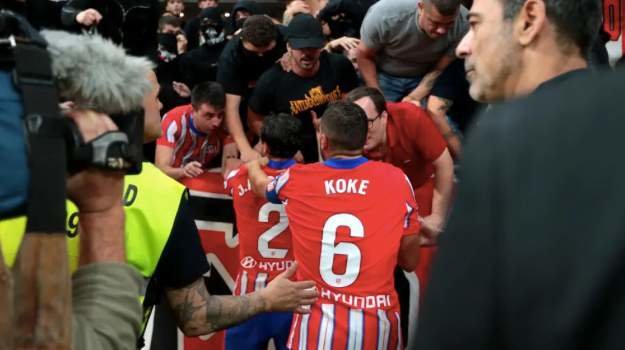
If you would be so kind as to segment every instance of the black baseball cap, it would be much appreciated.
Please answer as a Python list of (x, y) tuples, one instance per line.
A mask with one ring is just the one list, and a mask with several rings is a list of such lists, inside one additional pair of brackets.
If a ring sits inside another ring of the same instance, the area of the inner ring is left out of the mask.
[(298, 14), (293, 17), (287, 28), (287, 40), (292, 49), (315, 48), (321, 48), (325, 46), (326, 41), (323, 32), (321, 24), (317, 19), (310, 15), (301, 13), (303, 14)]

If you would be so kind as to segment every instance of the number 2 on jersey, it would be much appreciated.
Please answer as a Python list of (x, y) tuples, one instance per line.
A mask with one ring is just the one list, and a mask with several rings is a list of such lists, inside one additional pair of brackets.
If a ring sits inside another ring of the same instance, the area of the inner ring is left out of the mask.
[[(325, 223), (323, 230), (319, 269), (322, 279), (329, 285), (335, 287), (347, 287), (355, 282), (360, 272), (361, 252), (356, 244), (347, 242), (342, 242), (335, 245), (336, 236), (336, 232), (339, 227), (345, 227), (349, 228), (351, 237), (364, 238), (364, 227), (361, 221), (354, 215), (342, 213), (331, 216)], [(345, 255), (347, 259), (345, 271), (342, 275), (333, 273), (334, 257), (336, 254)]]
[(287, 249), (275, 249), (269, 247), (269, 242), (285, 231), (288, 226), (288, 220), (286, 216), (284, 205), (271, 203), (268, 202), (260, 208), (259, 213), (258, 221), (262, 223), (269, 223), (269, 216), (271, 212), (275, 212), (279, 213), (279, 222), (260, 235), (258, 241), (258, 251), (263, 258), (284, 258), (289, 250)]

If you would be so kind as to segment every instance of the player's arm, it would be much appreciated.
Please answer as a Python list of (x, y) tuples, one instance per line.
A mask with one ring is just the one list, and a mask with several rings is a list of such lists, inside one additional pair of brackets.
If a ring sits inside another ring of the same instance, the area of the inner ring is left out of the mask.
[(267, 158), (259, 158), (261, 159), (254, 160), (247, 163), (248, 174), (248, 178), (250, 182), (253, 192), (259, 197), (263, 198), (267, 198), (267, 188), (268, 184), (272, 181), (265, 173), (261, 167), (267, 163)]
[(157, 144), (156, 148), (155, 159), (155, 165), (165, 173), (169, 176), (175, 179), (182, 179), (185, 175), (183, 168), (176, 168), (171, 166), (173, 159), (173, 155), (174, 151), (172, 147)]
[(412, 102), (420, 102), (421, 100), (429, 95), (432, 88), (436, 82), (438, 78), (447, 67), (452, 63), (456, 56), (445, 54), (438, 61), (435, 65), (433, 69), (425, 75), (417, 87), (401, 101)]
[(419, 255), (420, 243), (419, 235), (415, 234), (405, 236), (401, 239), (400, 246), (398, 256), (398, 266), (404, 270), (409, 272), (414, 271), (417, 265), (419, 259)]
[(435, 179), (432, 203), (432, 210), (431, 215), (423, 219), (423, 232), (432, 242), (436, 242), (438, 235), (442, 232), (450, 205), (453, 188), (454, 167), (452, 157), (446, 148), (443, 153), (433, 162)]
[(375, 61), (376, 50), (369, 47), (362, 41), (358, 44), (357, 53), (357, 61), (358, 65), (361, 75), (367, 86), (379, 89), (379, 84), (377, 76), (377, 69)]

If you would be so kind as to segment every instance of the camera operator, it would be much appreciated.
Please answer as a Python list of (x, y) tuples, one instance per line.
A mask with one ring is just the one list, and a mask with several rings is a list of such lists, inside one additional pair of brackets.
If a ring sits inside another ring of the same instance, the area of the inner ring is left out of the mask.
[[(72, 340), (62, 335), (48, 333), (25, 335), (20, 327), (24, 320), (13, 317), (9, 309), (12, 305), (3, 305), (2, 324), (9, 327), (1, 343), (11, 348), (12, 343), (21, 346), (28, 342), (43, 343), (55, 346), (67, 339), (75, 349), (115, 349), (130, 348), (134, 346), (141, 324), (141, 309), (138, 301), (141, 279), (136, 270), (125, 263), (126, 259), (124, 243), (124, 214), (121, 202), (123, 183), (123, 173), (90, 167), (76, 173), (67, 180), (67, 194), (77, 205), (82, 227), (82, 236), (78, 268), (72, 276)], [(25, 101), (33, 96), (19, 95), (12, 79), (12, 68), (4, 55), (0, 72), (0, 107), (3, 117), (0, 133), (3, 137), (0, 143), (1, 159), (7, 167), (17, 166), (6, 175), (13, 176), (21, 173), (22, 177), (7, 184), (13, 188), (2, 185), (0, 196), (0, 217), (4, 218), (18, 214), (26, 206), (33, 207), (32, 203), (22, 203), (26, 197), (14, 189), (27, 192), (28, 178), (32, 182), (38, 174), (29, 174), (26, 165), (26, 149), (33, 153), (32, 143), (26, 148), (23, 132), (19, 126), (29, 107)], [(64, 299), (50, 305), (45, 293), (49, 292), (40, 282), (51, 282), (57, 286), (70, 285), (62, 266), (51, 266), (47, 268), (58, 269), (58, 273), (41, 280), (42, 270), (26, 271), (27, 275), (19, 276), (19, 270), (15, 270), (15, 279), (34, 279), (37, 287), (30, 295), (37, 294), (36, 305), (30, 305), (31, 299), (20, 299), (16, 291), (15, 308), (37, 310), (50, 306), (70, 310)], [(108, 116), (85, 109), (73, 111), (66, 116), (72, 119), (84, 143), (88, 143), (106, 133), (117, 130), (116, 126)], [(23, 247), (19, 248), (26, 224), (26, 218), (22, 217), (0, 221), (0, 237), (3, 253), (14, 252), (6, 255), (6, 261), (10, 267), (15, 261), (18, 248), (24, 254), (33, 252)], [(15, 36), (30, 43), (43, 41), (21, 17), (1, 11), (2, 37), (16, 28), (21, 29)], [(35, 329), (39, 330), (40, 323), (48, 325), (59, 322), (54, 330), (69, 331), (66, 319), (53, 319), (38, 320)], [(44, 315), (64, 317), (63, 310), (46, 310)], [(53, 237), (34, 230), (30, 242), (43, 237)], [(2, 295), (11, 294), (11, 283), (6, 283)], [(28, 260), (41, 258), (41, 252), (36, 256), (25, 255)], [(16, 47), (15, 37), (11, 37), (11, 50)], [(18, 150), (17, 154), (3, 152), (11, 148)], [(51, 196), (48, 190), (35, 196)], [(49, 249), (45, 239), (39, 248)], [(52, 164), (64, 170), (66, 164)], [(51, 151), (43, 157), (54, 158)], [(50, 79), (44, 74), (39, 81)], [(18, 73), (15, 81), (21, 81)], [(43, 66), (47, 62), (38, 62)], [(52, 211), (56, 208), (44, 208)]]

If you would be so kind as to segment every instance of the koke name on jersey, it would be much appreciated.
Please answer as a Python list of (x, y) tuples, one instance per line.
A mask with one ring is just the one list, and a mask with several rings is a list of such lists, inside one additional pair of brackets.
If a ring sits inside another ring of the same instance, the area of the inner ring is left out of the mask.
[(355, 194), (366, 195), (367, 188), (369, 184), (369, 180), (353, 179), (333, 179), (331, 180), (325, 180), (324, 183), (325, 187), (325, 191), (327, 195), (336, 194), (342, 194), (346, 193)]

